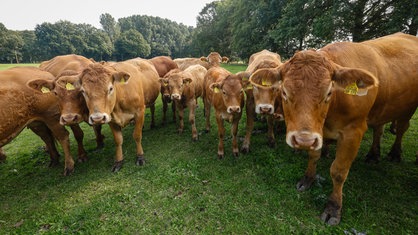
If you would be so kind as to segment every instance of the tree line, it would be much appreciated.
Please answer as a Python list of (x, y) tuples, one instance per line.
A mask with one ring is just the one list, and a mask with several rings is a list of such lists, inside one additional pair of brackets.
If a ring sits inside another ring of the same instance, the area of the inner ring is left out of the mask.
[(233, 60), (247, 60), (252, 53), (265, 49), (277, 52), (285, 58), (290, 57), (295, 51), (310, 48), (319, 48), (333, 41), (362, 41), (400, 31), (414, 35), (418, 34), (418, 2), (414, 0), (266, 0), (259, 1), (242, 0), (221, 0), (206, 4), (197, 17), (197, 27), (191, 27), (158, 17), (139, 15), (134, 15), (116, 20), (108, 13), (100, 15), (101, 30), (89, 24), (75, 24), (68, 21), (59, 21), (55, 23), (42, 23), (37, 25), (34, 30), (15, 31), (9, 30), (0, 22), (0, 63), (29, 63), (47, 60), (57, 55), (74, 53), (98, 60), (123, 60), (136, 57), (149, 58), (161, 55), (167, 55), (174, 58), (185, 57), (199, 57), (213, 51), (218, 51), (222, 55), (227, 55)]

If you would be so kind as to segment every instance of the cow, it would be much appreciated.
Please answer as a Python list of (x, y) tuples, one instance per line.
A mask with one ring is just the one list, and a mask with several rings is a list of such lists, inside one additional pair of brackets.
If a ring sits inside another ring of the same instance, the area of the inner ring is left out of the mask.
[(180, 58), (174, 59), (174, 61), (178, 66), (179, 69), (184, 70), (188, 67), (192, 65), (199, 64), (203, 66), (207, 69), (209, 69), (212, 67), (219, 67), (221, 63), (221, 62), (225, 62), (229, 61), (228, 57), (224, 56), (223, 58), (218, 52), (211, 52), (207, 57), (203, 56), (199, 58)]
[[(256, 117), (256, 113), (267, 116), (268, 132), (268, 145), (273, 148), (276, 144), (274, 133), (274, 120), (283, 121), (283, 116), (281, 108), (281, 102), (277, 86), (272, 86), (276, 77), (274, 69), (270, 68), (275, 68), (281, 65), (281, 58), (279, 54), (266, 50), (262, 50), (262, 51), (252, 54), (249, 59), (249, 63), (245, 72), (245, 77), (248, 78), (252, 88), (246, 90), (246, 100), (247, 130), (248, 140), (250, 140), (250, 136), (254, 126), (254, 121)], [(248, 152), (250, 143), (249, 142), (244, 144), (242, 150), (244, 152)]]
[[(339, 224), (341, 219), (342, 197), (343, 186), (352, 163), (356, 157), (362, 138), (368, 127), (381, 126), (386, 123), (396, 120), (397, 126), (397, 139), (401, 137), (408, 127), (409, 120), (416, 110), (418, 103), (418, 70), (418, 37), (398, 33), (359, 43), (343, 42), (330, 44), (317, 51), (311, 50), (298, 52), (289, 60), (277, 68), (286, 127), (286, 143), (293, 148), (307, 150), (309, 157), (308, 166), (303, 177), (297, 184), (297, 190), (303, 191), (309, 188), (315, 181), (316, 167), (324, 141), (330, 139), (336, 140), (336, 155), (330, 169), (331, 176), (333, 183), (333, 189), (324, 211), (321, 215), (321, 220), (331, 225)], [(400, 151), (400, 144), (396, 140), (390, 153)]]
[[(58, 98), (61, 115), (60, 118), (60, 123), (63, 125), (67, 125), (73, 128), (73, 126), (83, 121), (88, 122), (88, 110), (84, 98), (78, 89), (71, 85), (74, 81), (78, 80), (78, 76), (84, 68), (93, 63), (92, 60), (80, 55), (71, 54), (69, 55), (65, 55), (57, 56), (47, 61), (42, 62), (39, 67), (41, 69), (50, 73), (57, 78), (53, 81), (40, 81), (34, 80), (30, 82), (35, 88), (46, 87), (52, 91)], [(103, 148), (104, 144), (104, 136), (101, 132), (101, 125), (94, 125), (93, 127), (96, 138), (97, 149)], [(79, 147), (82, 146), (82, 141), (84, 133), (80, 130), (78, 135), (82, 137), (79, 141)], [(84, 158), (79, 158), (82, 162), (87, 160), (86, 154)], [(34, 84), (38, 82), (40, 84)]]
[(142, 131), (144, 122), (145, 110), (145, 102), (143, 86), (143, 81), (147, 79), (143, 73), (138, 70), (136, 66), (131, 63), (125, 62), (119, 62), (109, 65), (98, 63), (94, 63), (85, 68), (81, 74), (78, 81), (74, 83), (74, 87), (79, 87), (86, 101), (89, 112), (89, 124), (94, 125), (109, 124), (114, 137), (116, 147), (115, 162), (112, 168), (113, 172), (119, 171), (123, 164), (124, 156), (123, 158), (122, 145), (123, 141), (122, 128), (130, 123), (134, 123), (133, 138), (136, 144), (136, 165), (142, 165), (145, 163), (144, 152), (142, 146)]
[[(30, 79), (47, 79), (52, 81), (55, 77), (50, 73), (35, 67), (17, 67), (6, 70), (0, 72), (0, 105), (1, 109), (0, 116), (0, 148), (8, 143), (14, 138), (23, 130), (25, 126), (32, 125), (33, 129), (37, 134), (42, 133), (41, 137), (47, 145), (47, 149), (55, 151), (54, 136), (62, 146), (65, 158), (64, 175), (70, 175), (74, 170), (74, 161), (71, 155), (70, 150), (69, 132), (59, 123), (60, 113), (57, 98), (51, 94), (43, 94), (40, 92), (36, 92), (27, 84)], [(58, 156), (54, 160), (51, 154), (51, 163), (57, 160)], [(48, 91), (48, 88), (41, 88), (45, 91)], [(54, 154), (58, 154), (56, 151)]]
[(237, 135), (239, 122), (241, 118), (245, 100), (244, 97), (244, 84), (241, 77), (239, 75), (233, 74), (221, 67), (213, 67), (207, 71), (204, 81), (204, 104), (206, 120), (206, 132), (210, 132), (210, 111), (212, 106), (214, 107), (216, 120), (218, 128), (218, 136), (219, 140), (218, 147), (218, 158), (221, 159), (224, 157), (224, 146), (223, 139), (225, 135), (224, 120), (231, 123), (232, 145), (232, 150), (235, 157), (239, 156), (238, 142)]
[(139, 71), (144, 79), (141, 80), (142, 84), (144, 99), (145, 105), (150, 108), (151, 114), (151, 120), (150, 127), (153, 128), (155, 127), (155, 102), (158, 97), (160, 93), (161, 87), (159, 80), (159, 75), (154, 65), (151, 61), (145, 59), (137, 58), (126, 60), (125, 62), (133, 64)]
[[(160, 78), (162, 78), (170, 71), (174, 69), (178, 69), (178, 65), (168, 56), (158, 56), (150, 59), (149, 59), (154, 65), (158, 73)], [(160, 89), (161, 97), (163, 105), (163, 121), (162, 119), (163, 126), (166, 122), (166, 117), (168, 106), (168, 105), (173, 100), (171, 100), (169, 92), (163, 84), (162, 84)], [(173, 101), (172, 105), (173, 121), (176, 121), (176, 111), (175, 104)]]
[(198, 140), (198, 135), (195, 123), (195, 112), (197, 105), (197, 99), (203, 96), (203, 88), (204, 78), (207, 72), (206, 68), (200, 65), (193, 65), (184, 70), (176, 69), (169, 72), (164, 78), (160, 79), (162, 87), (166, 87), (169, 92), (170, 98), (175, 102), (175, 106), (177, 109), (179, 121), (178, 133), (182, 133), (184, 129), (184, 109), (187, 107), (189, 110), (189, 121), (192, 127), (192, 138), (194, 141)]

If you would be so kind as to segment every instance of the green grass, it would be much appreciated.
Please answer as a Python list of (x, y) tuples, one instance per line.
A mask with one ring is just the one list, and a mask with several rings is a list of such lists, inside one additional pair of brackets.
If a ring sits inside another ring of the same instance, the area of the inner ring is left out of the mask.
[(23, 64), (0, 64), (0, 70), (3, 70), (14, 67), (27, 66), (34, 66), (38, 67), (39, 65), (40, 64), (35, 64), (31, 63), (27, 64), (21, 63)]
[[(103, 129), (106, 136), (104, 149), (96, 151), (93, 131), (87, 124), (81, 125), (85, 132), (84, 142), (90, 158), (86, 163), (76, 164), (74, 175), (63, 177), (63, 160), (60, 167), (48, 168), (49, 158), (42, 148), (42, 141), (30, 131), (26, 130), (4, 148), (8, 156), (7, 162), (0, 165), (0, 234), (344, 234), (344, 230), (352, 234), (356, 231), (371, 234), (415, 234), (418, 229), (418, 167), (414, 164), (418, 130), (416, 113), (404, 138), (403, 162), (399, 163), (388, 162), (385, 158), (377, 165), (364, 164), (364, 157), (371, 143), (371, 133), (367, 132), (356, 160), (353, 164), (344, 188), (343, 215), (340, 226), (331, 227), (322, 223), (319, 218), (333, 185), (328, 172), (333, 158), (322, 158), (318, 165), (318, 173), (325, 180), (315, 183), (310, 190), (301, 193), (296, 190), (296, 183), (303, 174), (307, 164), (307, 154), (302, 152), (296, 153), (285, 144), (283, 123), (277, 138), (277, 147), (271, 150), (267, 145), (265, 123), (256, 123), (257, 130), (252, 137), (251, 152), (236, 159), (232, 158), (231, 139), (228, 135), (225, 141), (225, 159), (217, 160), (217, 134), (216, 123), (213, 117), (211, 133), (204, 133), (203, 103), (200, 99), (196, 122), (199, 133), (199, 141), (192, 142), (190, 125), (185, 122), (185, 132), (179, 136), (175, 122), (170, 122), (165, 126), (161, 126), (162, 106), (158, 98), (156, 113), (158, 126), (154, 129), (149, 129), (150, 113), (147, 109), (145, 127), (143, 133), (143, 145), (147, 163), (142, 167), (135, 166), (135, 145), (132, 139), (132, 125), (124, 129), (124, 148), (125, 164), (119, 173), (110, 172), (113, 161), (114, 151), (113, 138), (107, 124)], [(382, 146), (382, 157), (387, 154), (395, 137), (385, 130)], [(240, 125), (239, 135), (242, 140), (245, 130), (245, 116)], [(72, 138), (72, 153), (76, 154), (75, 140)], [(246, 67), (233, 67), (238, 70)]]

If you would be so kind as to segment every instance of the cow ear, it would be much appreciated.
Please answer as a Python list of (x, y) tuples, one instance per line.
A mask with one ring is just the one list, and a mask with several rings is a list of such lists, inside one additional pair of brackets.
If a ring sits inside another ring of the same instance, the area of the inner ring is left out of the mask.
[(220, 93), (221, 85), (218, 83), (213, 83), (208, 87), (215, 93)]
[(126, 84), (128, 81), (130, 77), (130, 75), (128, 73), (124, 72), (117, 72), (113, 74), (113, 78), (115, 80), (112, 82), (118, 82), (122, 84)]
[(204, 56), (200, 57), (200, 60), (203, 61), (208, 62), (208, 61), (207, 57), (202, 57)]
[(186, 78), (183, 78), (183, 84), (187, 85), (191, 83), (192, 81), (192, 79), (188, 77), (184, 77)]
[(54, 89), (55, 85), (53, 81), (40, 79), (37, 79), (27, 82), (27, 86), (32, 89), (33, 89), (38, 92), (43, 93), (49, 93)]
[(367, 71), (360, 69), (348, 68), (342, 67), (338, 67), (334, 72), (333, 79), (335, 83), (337, 89), (341, 89), (347, 94), (352, 95), (363, 96), (368, 94), (368, 90), (378, 86), (378, 81), (376, 77)]
[(161, 84), (162, 85), (165, 87), (169, 86), (168, 85), (168, 79), (164, 78), (159, 78), (159, 81)]
[(222, 58), (222, 62), (224, 63), (228, 63), (229, 59), (228, 57), (224, 56)]

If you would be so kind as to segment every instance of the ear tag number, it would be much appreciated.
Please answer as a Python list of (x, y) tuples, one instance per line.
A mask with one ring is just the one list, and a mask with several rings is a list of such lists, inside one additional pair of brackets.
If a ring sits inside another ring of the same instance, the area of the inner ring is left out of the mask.
[(353, 95), (357, 95), (359, 88), (358, 88), (356, 83), (353, 83), (351, 84), (346, 87), (345, 86), (344, 93), (346, 94)]
[(68, 83), (67, 83), (65, 87), (66, 87), (67, 90), (73, 90), (76, 88), (72, 85), (74, 84)]
[(44, 93), (49, 93), (50, 91), (50, 89), (44, 86), (41, 87), (41, 92)]

